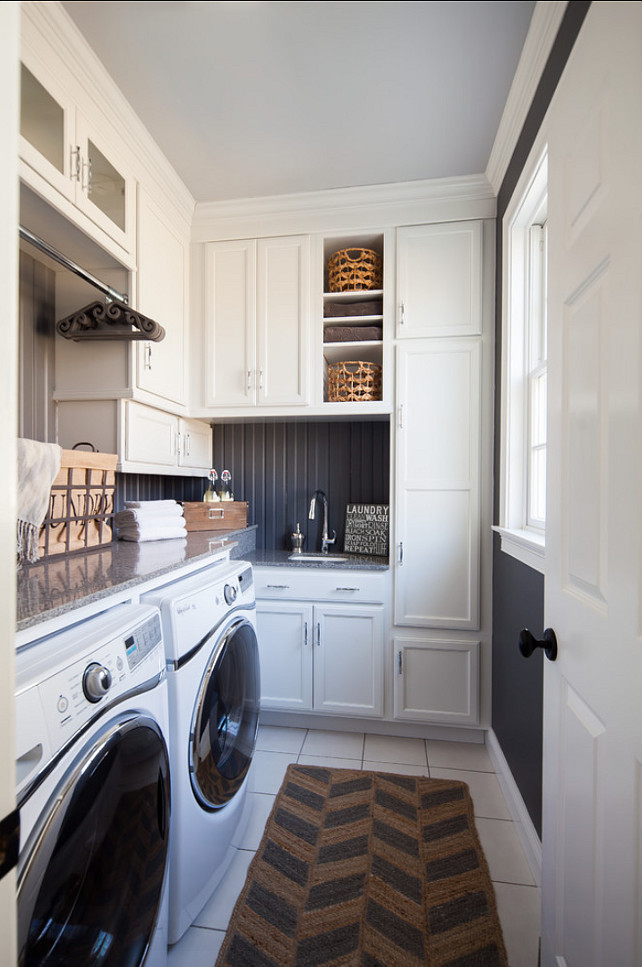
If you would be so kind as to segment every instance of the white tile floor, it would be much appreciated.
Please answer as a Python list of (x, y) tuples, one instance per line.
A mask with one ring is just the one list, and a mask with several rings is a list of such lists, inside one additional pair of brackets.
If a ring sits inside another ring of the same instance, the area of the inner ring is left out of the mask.
[(474, 803), (476, 825), (492, 876), (509, 959), (509, 967), (537, 967), (538, 959), (540, 898), (485, 746), (475, 744), (316, 730), (264, 727), (259, 730), (257, 750), (250, 774), (251, 818), (228, 871), (219, 888), (181, 940), (169, 950), (168, 967), (213, 967), (230, 917), (288, 764), (294, 762), (461, 779), (468, 783)]

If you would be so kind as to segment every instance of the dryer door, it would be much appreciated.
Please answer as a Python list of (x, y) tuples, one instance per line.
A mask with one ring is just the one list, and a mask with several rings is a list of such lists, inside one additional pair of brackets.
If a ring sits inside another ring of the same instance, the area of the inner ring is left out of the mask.
[(245, 619), (236, 619), (222, 634), (214, 648), (201, 683), (195, 707), (190, 736), (190, 775), (192, 787), (197, 800), (204, 809), (213, 810), (225, 806), (239, 790), (248, 771), (254, 752), (258, 725), (260, 694), (260, 681), (257, 637), (253, 625)]
[(21, 854), (18, 875), (18, 921), (19, 967), (69, 967), (77, 964), (86, 967), (138, 967), (145, 958), (160, 909), (168, 846), (170, 788), (168, 751), (157, 722), (145, 715), (124, 713), (106, 725), (79, 754), (44, 809), (40, 820)]

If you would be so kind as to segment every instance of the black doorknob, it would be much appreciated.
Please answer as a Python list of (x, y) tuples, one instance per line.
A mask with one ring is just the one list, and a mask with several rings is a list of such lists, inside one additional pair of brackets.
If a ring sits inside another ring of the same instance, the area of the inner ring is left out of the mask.
[(558, 653), (558, 647), (555, 632), (549, 628), (544, 631), (542, 640), (536, 639), (527, 628), (522, 630), (519, 635), (519, 649), (523, 657), (527, 658), (531, 656), (536, 648), (543, 648), (546, 656), (550, 661), (555, 661)]

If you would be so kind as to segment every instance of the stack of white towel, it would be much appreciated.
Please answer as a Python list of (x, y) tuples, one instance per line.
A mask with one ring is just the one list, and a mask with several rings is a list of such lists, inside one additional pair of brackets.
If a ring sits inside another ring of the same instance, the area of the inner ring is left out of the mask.
[(119, 539), (138, 542), (182, 538), (186, 538), (187, 531), (184, 518), (182, 505), (174, 500), (157, 500), (153, 501), (126, 501), (124, 510), (114, 514), (114, 523), (118, 530)]

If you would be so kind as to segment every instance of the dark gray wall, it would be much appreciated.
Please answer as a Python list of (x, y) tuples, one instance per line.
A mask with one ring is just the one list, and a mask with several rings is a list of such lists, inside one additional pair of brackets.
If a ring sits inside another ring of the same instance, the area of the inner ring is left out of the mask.
[[(542, 635), (544, 619), (544, 577), (502, 552), (496, 536), (493, 560), (493, 681), (492, 725), (535, 827), (541, 837), (542, 733), (542, 657), (540, 653), (526, 660), (518, 652), (518, 633), (527, 626), (538, 638)], [(572, 1), (568, 6), (498, 196), (496, 267), (496, 291), (498, 295), (496, 317), (496, 373), (501, 373), (502, 220), (590, 4), (582, 0)], [(501, 398), (499, 379), (496, 384), (495, 453), (495, 521), (498, 515)]]
[(385, 503), (389, 501), (390, 422), (309, 422), (231, 424), (214, 426), (214, 465), (219, 473), (225, 468), (231, 472), (235, 497), (248, 501), (251, 521), (257, 524), (257, 549), (289, 548), (288, 536), (299, 522), (306, 537), (305, 550), (320, 549), (321, 509), (319, 505), (314, 522), (308, 519), (310, 500), (316, 489), (326, 492), (329, 506), (329, 529), (337, 532), (336, 548), (342, 550), (346, 504), (350, 502)]
[(21, 251), (20, 258), (19, 366), (18, 436), (45, 442), (55, 442), (55, 417), (52, 396), (54, 377), (55, 301), (55, 273), (43, 264)]

